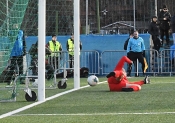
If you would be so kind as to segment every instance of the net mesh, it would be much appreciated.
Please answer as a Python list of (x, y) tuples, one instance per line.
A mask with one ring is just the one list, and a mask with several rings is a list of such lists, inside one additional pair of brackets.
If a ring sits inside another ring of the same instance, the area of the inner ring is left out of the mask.
[[(28, 4), (28, 0), (1, 0), (0, 3), (1, 8), (0, 11), (0, 63), (1, 83), (3, 79), (3, 77), (13, 76), (13, 74), (6, 74), (2, 72), (8, 71), (8, 68), (7, 68), (11, 52), (17, 37), (17, 35), (24, 17), (26, 8)], [(16, 95), (13, 89), (5, 89), (4, 86), (2, 84), (1, 86), (3, 86), (1, 89), (0, 87), (1, 96), (0, 94), (0, 99), (4, 99), (8, 97), (12, 99), (14, 99)], [(10, 97), (9, 95), (10, 92)]]
[[(73, 4), (72, 0), (46, 0), (46, 35), (50, 35), (55, 34), (62, 35), (69, 34), (72, 32), (73, 28)], [(33, 34), (34, 36), (38, 35), (38, 4), (33, 0), (29, 0), (29, 3), (25, 14), (23, 23), (22, 24), (22, 28), (26, 29), (25, 30), (26, 35), (32, 36)]]
[[(86, 29), (86, 14), (88, 14), (88, 28), (90, 33), (97, 33), (97, 1), (99, 1), (99, 5), (100, 25), (101, 30), (107, 30), (109, 33), (112, 29), (116, 31), (113, 33), (118, 33), (118, 29), (120, 34), (121, 33), (128, 33), (128, 29), (129, 31), (134, 25), (133, 4), (133, 0), (82, 0), (80, 2), (80, 8), (81, 34), (84, 34)], [(53, 35), (51, 34), (64, 35), (71, 34), (73, 31), (73, 0), (47, 0), (46, 3), (46, 35)], [(155, 9), (155, 0), (135, 0), (135, 13), (136, 29), (138, 29), (141, 33), (145, 33), (147, 30), (149, 21), (150, 22), (151, 17), (156, 14)], [(24, 18), (21, 28), (25, 29), (26, 35), (32, 35), (36, 36), (37, 35), (38, 23), (38, 6), (35, 0), (29, 0), (29, 2)], [(166, 4), (171, 14), (174, 14), (175, 6), (173, 6), (173, 0), (157, 0), (157, 14), (161, 8), (162, 8), (164, 4)], [(88, 8), (88, 12), (86, 12), (86, 8)], [(86, 4), (87, 2), (88, 1), (88, 4)]]
[(21, 26), (21, 22), (22, 23), (26, 8), (28, 4), (28, 0), (1, 0), (0, 3), (1, 8), (0, 15), (0, 26), (1, 24), (0, 31), (0, 36), (1, 34), (0, 41), (0, 73), (3, 71), (6, 66), (7, 66), (10, 55), (12, 49), (17, 36), (19, 30)]

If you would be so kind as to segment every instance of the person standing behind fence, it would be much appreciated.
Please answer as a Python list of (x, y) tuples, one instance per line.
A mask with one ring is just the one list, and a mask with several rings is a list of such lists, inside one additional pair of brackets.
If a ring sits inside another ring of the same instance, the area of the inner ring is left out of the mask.
[(151, 20), (151, 22), (148, 29), (149, 34), (151, 34), (152, 42), (153, 40), (154, 49), (158, 51), (159, 53), (161, 42), (159, 39), (159, 28), (157, 22), (157, 16), (153, 16)]
[(16, 67), (16, 65), (18, 65), (19, 71), (19, 75), (22, 74), (23, 74), (23, 56), (26, 55), (26, 43), (24, 34), (23, 30), (19, 30), (18, 33), (17, 37), (12, 50), (11, 53), (10, 58), (11, 56), (11, 66), (14, 66), (11, 68), (15, 69)]
[(170, 41), (169, 40), (169, 35), (170, 23), (171, 15), (168, 11), (168, 9), (166, 5), (163, 5), (163, 8), (160, 12), (158, 16), (158, 18), (160, 25), (160, 33), (162, 41), (161, 44), (163, 47), (164, 35), (166, 36), (166, 43), (168, 46)]
[(59, 63), (61, 56), (60, 57), (61, 53), (60, 53), (62, 50), (62, 46), (60, 42), (58, 40), (57, 42), (57, 37), (54, 33), (54, 35), (52, 35), (52, 40), (47, 43), (46, 46), (49, 50), (50, 49), (51, 52), (50, 63), (54, 68), (54, 69), (58, 69), (59, 67)]
[(175, 12), (171, 19), (170, 24), (171, 24), (171, 28), (173, 39), (173, 44), (170, 48), (170, 60), (173, 67), (175, 67)]
[(175, 67), (175, 42), (170, 48), (170, 60), (172, 67)]
[[(133, 61), (137, 61), (138, 58), (138, 60), (142, 65), (142, 71), (144, 76), (145, 63), (144, 62), (145, 52), (145, 48), (144, 41), (140, 36), (139, 38), (139, 34), (138, 31), (134, 31), (133, 36), (133, 38), (130, 38), (128, 43), (127, 50), (127, 55), (129, 52), (130, 59)], [(137, 65), (135, 65), (136, 70), (135, 68), (136, 71), (137, 69)], [(134, 75), (137, 76), (137, 74)]]
[(173, 17), (172, 15), (172, 17), (170, 23), (172, 33), (173, 39), (173, 44), (175, 44), (175, 12)]
[[(67, 41), (67, 43), (66, 47), (69, 54), (69, 67), (72, 68), (73, 68), (74, 52), (74, 36), (72, 33), (71, 36)], [(82, 48), (82, 44), (80, 41), (80, 51)]]
[[(29, 53), (31, 57), (32, 75), (38, 75), (38, 41), (34, 44), (32, 44), (31, 49), (30, 47)], [(54, 73), (54, 69), (53, 66), (51, 66), (48, 62), (47, 56), (50, 55), (51, 55), (51, 51), (46, 47), (45, 48), (46, 59), (45, 62), (45, 67), (47, 71), (46, 76), (47, 80), (51, 80), (49, 79), (53, 78), (54, 74), (53, 76)]]

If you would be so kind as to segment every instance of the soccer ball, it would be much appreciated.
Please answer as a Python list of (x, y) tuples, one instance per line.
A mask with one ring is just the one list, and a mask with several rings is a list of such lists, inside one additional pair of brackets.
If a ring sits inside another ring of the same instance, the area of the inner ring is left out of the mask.
[(87, 81), (90, 86), (94, 86), (97, 85), (97, 84), (99, 81), (98, 77), (94, 76), (96, 75), (92, 75), (88, 77), (87, 80)]

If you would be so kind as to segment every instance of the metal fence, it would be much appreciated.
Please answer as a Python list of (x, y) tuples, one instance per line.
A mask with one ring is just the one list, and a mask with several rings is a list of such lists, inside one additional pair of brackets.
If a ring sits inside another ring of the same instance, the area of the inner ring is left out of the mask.
[[(120, 50), (122, 51), (115, 50), (117, 51), (105, 51), (101, 53), (101, 65), (102, 75), (107, 74), (112, 71), (114, 70), (114, 69), (121, 57), (127, 54), (126, 51)], [(159, 66), (160, 66), (159, 57), (156, 56), (159, 56), (157, 51), (155, 50), (145, 50), (146, 58), (147, 64), (148, 62), (148, 67), (146, 73), (155, 75), (159, 73), (160, 73)], [(138, 63), (137, 66), (138, 64), (137, 71), (134, 66), (131, 73), (132, 74), (136, 74), (136, 72), (141, 73), (142, 73), (141, 64)], [(124, 66), (125, 69), (127, 69), (127, 62)], [(108, 57), (108, 59), (105, 58)]]
[[(80, 54), (80, 68), (85, 67), (89, 68), (89, 74), (101, 75), (105, 75), (114, 70), (115, 67), (122, 56), (126, 56), (126, 51), (122, 50), (116, 50), (114, 51), (106, 51), (99, 53), (101, 52), (95, 51), (81, 51)], [(159, 75), (167, 75), (171, 76), (175, 74), (175, 65), (174, 67), (175, 60), (174, 62), (170, 60), (170, 51), (172, 51), (168, 49), (164, 49), (159, 53), (155, 50), (145, 50), (146, 57), (145, 57), (148, 64), (148, 69), (147, 67), (146, 73), (154, 76)], [(61, 72), (65, 69), (71, 69), (69, 66), (69, 61), (70, 63), (69, 56), (69, 55), (67, 51), (63, 51), (60, 57), (61, 57), (61, 59), (58, 66), (61, 71)], [(136, 68), (134, 66), (131, 73), (131, 75), (136, 74), (137, 70), (140, 75), (142, 72), (142, 68), (140, 63), (138, 63), (138, 70), (134, 69)], [(32, 60), (30, 55), (27, 55), (27, 65), (30, 66), (31, 64), (31, 60)], [(127, 69), (127, 64), (126, 65), (125, 63), (124, 68)], [(50, 60), (49, 63), (53, 65)]]
[[(81, 22), (80, 28), (83, 35), (87, 31), (90, 33), (97, 33), (98, 26), (98, 22), (101, 30), (107, 31), (107, 34), (126, 33), (135, 26), (136, 29), (143, 33), (146, 32), (148, 24), (152, 16), (157, 14), (165, 3), (169, 10), (169, 12), (173, 15), (175, 11), (174, 0), (116, 0), (80, 0), (80, 24)], [(73, 10), (74, 0), (46, 0), (46, 35), (53, 35), (51, 34), (64, 35), (71, 34), (73, 31)], [(26, 35), (31, 36), (38, 36), (38, 1), (34, 0), (28, 0), (27, 8), (25, 12), (24, 16), (23, 21), (19, 23), (21, 29), (24, 30)], [(15, 13), (10, 13), (13, 6), (17, 5), (18, 1), (16, 0), (1, 0), (0, 3), (1, 6), (0, 11), (0, 25), (3, 25), (4, 22), (8, 20), (12, 16), (17, 14)], [(19, 22), (19, 17), (17, 18), (13, 18), (14, 22), (11, 23)], [(3, 33), (4, 28), (0, 28), (0, 33)], [(21, 6), (22, 4), (18, 4)]]
[[(165, 49), (160, 52), (161, 56), (161, 62), (160, 60), (161, 65), (160, 63), (160, 70), (162, 71), (159, 71), (163, 74), (167, 74), (171, 76), (172, 75), (175, 73), (175, 59), (172, 59), (171, 61), (170, 56), (170, 52), (175, 52), (175, 50)], [(173, 55), (172, 57), (174, 57)]]
[[(100, 60), (99, 52), (95, 51), (81, 51), (80, 54), (80, 68), (76, 68), (79, 69), (83, 67), (85, 67), (89, 68), (89, 74), (100, 74), (100, 64), (99, 60)], [(52, 68), (56, 68), (55, 71), (57, 68), (58, 73), (68, 69), (72, 69), (74, 68), (70, 68), (69, 64), (70, 60), (69, 59), (69, 55), (67, 51), (63, 51), (61, 52), (55, 52), (58, 57), (54, 57), (46, 56), (46, 59), (48, 59), (48, 63), (54, 67)], [(29, 74), (33, 74), (32, 73), (31, 69), (27, 69), (32, 67), (31, 62), (31, 61), (36, 59), (37, 57), (33, 59), (32, 58), (30, 54), (27, 54), (26, 59), (27, 67), (25, 67), (26, 70), (24, 71), (28, 71)], [(60, 62), (55, 62), (58, 60)]]

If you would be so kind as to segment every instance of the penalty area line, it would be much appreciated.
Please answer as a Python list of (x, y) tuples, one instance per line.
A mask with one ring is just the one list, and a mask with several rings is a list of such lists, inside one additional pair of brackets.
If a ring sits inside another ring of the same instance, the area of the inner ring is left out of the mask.
[[(90, 87), (92, 86), (87, 85), (85, 86), (83, 86), (79, 88), (73, 89), (63, 92), (60, 93), (50, 97), (46, 98), (45, 101), (41, 101), (33, 103), (29, 105), (23, 107), (9, 112), (4, 114), (0, 115), (0, 119), (7, 117), (20, 112), (28, 109), (43, 103), (47, 101), (51, 100), (63, 95), (76, 91), (84, 88)], [(101, 82), (97, 83), (100, 84), (107, 82), (108, 81), (103, 81)]]

